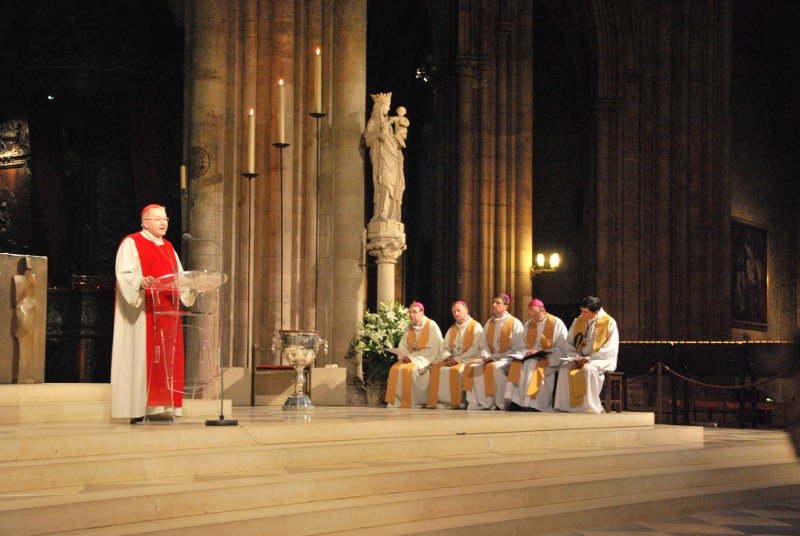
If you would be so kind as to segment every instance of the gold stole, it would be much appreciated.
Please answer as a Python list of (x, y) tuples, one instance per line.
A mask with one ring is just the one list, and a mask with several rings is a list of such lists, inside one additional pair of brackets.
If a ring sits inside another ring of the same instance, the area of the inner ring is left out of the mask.
[[(538, 392), (544, 382), (549, 361), (547, 357), (538, 358), (537, 364), (533, 372), (533, 376), (527, 390), (527, 395), (534, 400), (538, 394)], [(555, 316), (548, 314), (543, 333), (540, 339), (541, 350), (548, 350), (552, 348), (554, 335), (555, 323)]]
[(406, 345), (411, 349), (412, 353), (427, 347), (430, 331), (430, 321), (426, 318), (423, 325), (420, 330), (420, 338), (417, 342), (417, 331), (410, 326), (409, 326), (406, 339)]
[[(570, 400), (571, 408), (582, 404), (587, 391), (586, 378), (581, 370), (582, 366), (569, 371)], [(592, 349), (592, 353), (596, 353), (607, 341), (610, 322), (610, 316), (606, 315), (599, 318), (595, 321), (594, 339)], [(587, 333), (587, 323), (583, 316), (579, 316), (576, 320), (575, 335), (573, 341), (577, 351), (583, 355), (582, 350)]]
[[(444, 365), (444, 361), (440, 361), (431, 367), (431, 376), (427, 406), (431, 408), (435, 408), (438, 401), (439, 382), (441, 373), (441, 369)], [(459, 383), (459, 372), (460, 366), (457, 365), (449, 368), (450, 403), (452, 407), (459, 407), (461, 402), (461, 391)], [(462, 342), (462, 354), (473, 346), (474, 339), (475, 327), (478, 322), (471, 318), (465, 329), (464, 338)], [(451, 348), (455, 345), (458, 329), (454, 324), (448, 331), (447, 336)]]
[[(542, 350), (546, 350), (552, 347), (555, 324), (555, 318), (552, 314), (547, 314), (544, 329), (540, 341)], [(544, 372), (547, 366), (546, 358), (540, 358), (534, 371), (536, 382), (531, 382), (527, 394), (531, 397), (531, 390), (536, 393), (544, 380)], [(508, 381), (515, 384), (519, 383), (521, 377), (522, 361), (515, 361), (510, 364), (508, 375)], [(538, 329), (530, 329), (530, 323), (526, 336), (526, 349), (531, 350), (534, 346)]]
[[(414, 363), (403, 363), (399, 359), (390, 369), (388, 379), (385, 400), (389, 405), (395, 401), (398, 377), (402, 372), (401, 397), (401, 408), (410, 408), (412, 399), (411, 387), (412, 375), (414, 368)], [(420, 330), (421, 334), (418, 341), (416, 332), (411, 325), (407, 328), (406, 339), (406, 344), (413, 352), (427, 347), (430, 330), (430, 321), (426, 318), (422, 327)]]
[[(496, 323), (493, 318), (489, 323), (486, 332), (486, 339), (489, 346), (493, 353), (504, 353), (508, 351), (511, 339), (511, 334), (515, 320), (513, 316), (509, 316), (501, 329), (499, 340), (499, 352), (494, 346), (494, 332)], [(485, 393), (487, 396), (494, 395), (494, 382), (493, 378), (494, 372), (494, 368), (491, 363), (486, 363), (483, 367)], [(468, 391), (472, 389), (473, 385), (473, 375), (475, 367), (468, 366), (465, 370), (463, 391)]]

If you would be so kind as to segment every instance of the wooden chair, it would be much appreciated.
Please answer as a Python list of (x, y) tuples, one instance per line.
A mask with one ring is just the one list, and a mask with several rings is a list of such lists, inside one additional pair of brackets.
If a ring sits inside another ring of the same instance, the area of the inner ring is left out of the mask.
[(615, 406), (618, 413), (622, 412), (625, 408), (625, 393), (626, 389), (624, 372), (619, 371), (605, 373), (605, 379), (603, 387), (604, 393), (603, 399), (605, 408), (607, 412), (613, 411)]

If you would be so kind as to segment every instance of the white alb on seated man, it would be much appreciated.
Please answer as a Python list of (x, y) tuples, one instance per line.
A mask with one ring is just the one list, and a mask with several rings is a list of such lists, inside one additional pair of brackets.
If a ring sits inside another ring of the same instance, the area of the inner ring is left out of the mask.
[(556, 411), (599, 413), (605, 412), (599, 398), (603, 383), (605, 372), (611, 372), (616, 369), (619, 344), (619, 335), (615, 320), (602, 309), (600, 299), (589, 295), (580, 304), (580, 316), (574, 320), (567, 336), (565, 364), (560, 368), (554, 405)]
[[(553, 398), (555, 382), (555, 374), (562, 362), (562, 358), (566, 356), (566, 346), (567, 328), (561, 319), (546, 312), (543, 302), (534, 298), (529, 304), (528, 309), (530, 319), (524, 324), (523, 337), (527, 349), (524, 360), (514, 360), (510, 366), (506, 391), (506, 397), (509, 401), (506, 410), (531, 410), (543, 412), (553, 412)], [(551, 352), (546, 356), (538, 357), (529, 357), (542, 351)]]
[(436, 322), (424, 316), (424, 305), (415, 301), (409, 305), (409, 314), (410, 322), (398, 346), (398, 361), (390, 369), (388, 378), (386, 395), (385, 399), (389, 407), (409, 408), (413, 406), (423, 406), (427, 403), (428, 388), (430, 379), (429, 370), (432, 363), (436, 361), (442, 346), (442, 334)]
[(504, 409), (506, 405), (505, 396), (508, 369), (513, 357), (521, 358), (527, 350), (522, 337), (523, 325), (519, 320), (507, 312), (511, 301), (507, 294), (503, 293), (494, 297), (492, 304), (492, 317), (485, 323), (482, 335), (479, 340), (478, 357), (466, 367), (463, 379), (467, 400), (467, 410), (477, 409)]
[(462, 301), (456, 301), (451, 308), (455, 322), (448, 330), (444, 338), (442, 351), (438, 361), (431, 367), (427, 407), (432, 408), (448, 408), (457, 409), (462, 407), (462, 377), (466, 366), (478, 357), (479, 339), (484, 329), (479, 322), (470, 317), (466, 303)]

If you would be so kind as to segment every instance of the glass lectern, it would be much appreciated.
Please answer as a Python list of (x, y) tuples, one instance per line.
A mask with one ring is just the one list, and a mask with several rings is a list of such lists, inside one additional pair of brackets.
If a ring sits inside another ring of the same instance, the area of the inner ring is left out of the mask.
[(217, 385), (221, 370), (220, 288), (228, 278), (223, 272), (196, 271), (185, 271), (159, 277), (148, 289), (152, 299), (153, 322), (148, 334), (148, 343), (153, 349), (153, 359), (149, 366), (147, 377), (148, 391), (147, 403), (154, 415), (145, 420), (173, 421), (176, 415), (180, 415), (184, 398), (195, 399), (216, 399), (220, 396)]

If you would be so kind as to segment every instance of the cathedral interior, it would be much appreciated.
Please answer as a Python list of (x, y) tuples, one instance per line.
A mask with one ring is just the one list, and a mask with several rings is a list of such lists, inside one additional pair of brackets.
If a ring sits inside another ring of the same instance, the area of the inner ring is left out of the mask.
[[(496, 292), (512, 296), (511, 312), (524, 320), (528, 301), (536, 296), (569, 325), (584, 295), (597, 295), (618, 323), (623, 341), (788, 341), (800, 327), (800, 97), (800, 4), (779, 0), (571, 0), (354, 0), (42, 1), (2, 0), (0, 26), (6, 44), (0, 51), (0, 252), (47, 257), (47, 338), (45, 382), (108, 382), (116, 249), (121, 238), (138, 228), (140, 209), (150, 203), (164, 204), (171, 219), (168, 238), (180, 251), (186, 268), (226, 271), (224, 353), (227, 366), (248, 368), (254, 360), (270, 360), (269, 344), (276, 329), (316, 329), (332, 342), (328, 362), (343, 366), (362, 311), (376, 309), (377, 264), (365, 250), (365, 230), (373, 211), (373, 181), (363, 133), (375, 93), (392, 92), (391, 114), (405, 106), (409, 120), (402, 215), (407, 247), (395, 264), (394, 295), (398, 302), (420, 301), (440, 326), (450, 325), (450, 304), (461, 298), (483, 322)], [(255, 177), (245, 178), (248, 110), (255, 114)], [(322, 48), (322, 116), (315, 117), (313, 49)], [(552, 272), (535, 269), (537, 254), (559, 253), (561, 264)], [(286, 112), (280, 111), (278, 79), (286, 80)], [(188, 186), (182, 190), (179, 166), (188, 166)]]

